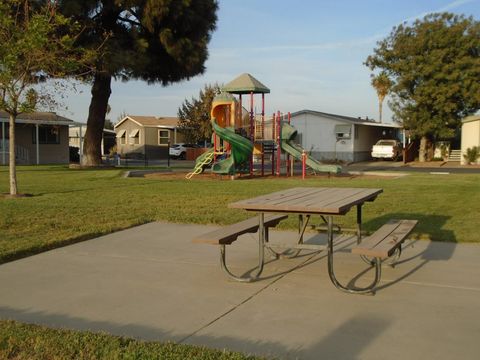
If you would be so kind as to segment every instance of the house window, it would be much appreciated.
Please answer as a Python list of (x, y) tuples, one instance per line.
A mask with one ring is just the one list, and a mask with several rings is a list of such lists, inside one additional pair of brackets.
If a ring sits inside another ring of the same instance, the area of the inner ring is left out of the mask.
[(158, 133), (158, 144), (161, 145), (168, 145), (170, 140), (170, 131), (168, 130), (159, 130)]
[[(39, 144), (60, 144), (59, 127), (57, 126), (41, 126), (39, 127), (38, 128), (38, 132)], [(35, 126), (32, 130), (32, 143), (36, 145), (36, 129)]]
[[(9, 124), (5, 122), (4, 122), (0, 123), (0, 140), (4, 138), (7, 139), (9, 139)], [(5, 131), (5, 133), (2, 133), (2, 129), (6, 130)], [(2, 125), (3, 124), (3, 127)]]
[(140, 133), (139, 129), (134, 129), (129, 135), (131, 145), (136, 144), (140, 144)]
[(120, 131), (116, 134), (117, 140), (118, 138), (121, 145), (125, 145), (126, 143), (126, 130), (119, 130)]

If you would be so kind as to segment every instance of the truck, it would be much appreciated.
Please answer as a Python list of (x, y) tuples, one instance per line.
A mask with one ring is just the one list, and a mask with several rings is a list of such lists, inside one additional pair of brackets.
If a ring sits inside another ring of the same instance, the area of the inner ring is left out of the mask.
[(373, 146), (371, 152), (371, 156), (374, 160), (379, 159), (392, 159), (394, 162), (402, 157), (402, 152), (403, 146), (398, 140), (394, 139), (381, 139)]

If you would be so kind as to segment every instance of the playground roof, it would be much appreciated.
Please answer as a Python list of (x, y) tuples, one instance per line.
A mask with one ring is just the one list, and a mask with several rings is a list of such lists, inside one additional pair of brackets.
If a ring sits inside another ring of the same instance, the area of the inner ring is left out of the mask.
[(218, 94), (214, 97), (214, 101), (220, 102), (221, 101), (233, 101), (235, 100), (234, 96), (229, 93), (223, 91), (219, 94)]
[(244, 73), (239, 76), (224, 86), (222, 90), (231, 93), (238, 94), (261, 93), (270, 93), (270, 89), (268, 88), (258, 80), (248, 73)]

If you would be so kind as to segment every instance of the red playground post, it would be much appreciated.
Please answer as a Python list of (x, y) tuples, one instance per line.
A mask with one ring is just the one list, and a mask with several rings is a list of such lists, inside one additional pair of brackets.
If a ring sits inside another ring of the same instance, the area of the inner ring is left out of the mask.
[(264, 146), (265, 120), (265, 95), (266, 94), (262, 93), (262, 103), (261, 122), (261, 137), (262, 141), (261, 146), (261, 175), (263, 178), (264, 174), (264, 165), (265, 161)]
[[(290, 176), (291, 170), (291, 165), (290, 158), (291, 158), (289, 154), (287, 152), (286, 159), (286, 173), (287, 177)], [(288, 123), (290, 126), (291, 118), (291, 114), (292, 113), (288, 112)]]
[[(275, 146), (272, 146), (271, 153), (271, 159), (272, 171), (271, 170), (272, 177), (275, 173)], [(276, 127), (276, 120), (275, 113), (273, 113), (272, 118), (272, 137), (275, 145), (276, 139), (275, 131)]]
[(302, 180), (304, 180), (306, 176), (306, 165), (307, 155), (305, 151), (303, 149), (302, 156)]
[[(254, 103), (253, 105), (254, 97), (254, 93), (250, 91), (250, 139), (253, 145), (255, 141), (255, 125), (254, 120), (255, 122), (254, 115)], [(249, 163), (250, 170), (250, 176), (253, 176), (253, 162), (254, 154), (253, 151), (250, 157), (250, 165)]]
[(280, 177), (281, 167), (281, 122), (280, 111), (278, 111), (276, 120), (277, 126), (276, 125), (277, 131), (276, 137), (277, 139), (277, 159), (276, 166), (277, 164), (276, 175)]

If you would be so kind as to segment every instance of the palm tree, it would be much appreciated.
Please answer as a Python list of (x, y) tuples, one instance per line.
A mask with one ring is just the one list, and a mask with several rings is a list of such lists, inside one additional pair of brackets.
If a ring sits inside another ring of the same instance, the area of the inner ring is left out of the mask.
[(382, 124), (382, 112), (383, 102), (386, 96), (389, 92), (393, 84), (386, 72), (380, 72), (377, 76), (371, 75), (371, 84), (376, 90), (379, 102), (379, 120)]

